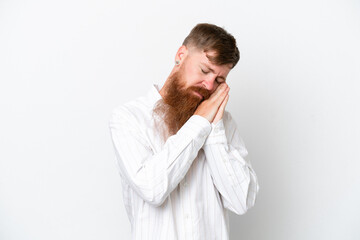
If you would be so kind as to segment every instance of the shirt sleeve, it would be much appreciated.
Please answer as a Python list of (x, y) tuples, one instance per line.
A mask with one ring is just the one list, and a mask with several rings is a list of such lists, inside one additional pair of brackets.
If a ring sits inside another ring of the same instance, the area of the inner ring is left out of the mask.
[(192, 116), (179, 130), (176, 134), (169, 137), (160, 152), (154, 153), (151, 148), (149, 143), (145, 140), (144, 134), (137, 125), (136, 118), (124, 117), (124, 113), (118, 111), (114, 111), (110, 119), (109, 124), (111, 136), (117, 159), (120, 175), (139, 196), (145, 201), (156, 206), (160, 206), (179, 183), (183, 179), (204, 143), (211, 130), (211, 124), (206, 119), (196, 115)]
[[(246, 213), (248, 209), (254, 206), (259, 188), (258, 182), (256, 174), (251, 165), (250, 161), (244, 159), (248, 153), (234, 121), (229, 113), (225, 112), (224, 117), (216, 125), (212, 124), (212, 129), (203, 147), (206, 158), (207, 165), (208, 165), (212, 176), (213, 182), (220, 194), (225, 208), (239, 215)], [(225, 130), (224, 120), (226, 124), (226, 128)]]

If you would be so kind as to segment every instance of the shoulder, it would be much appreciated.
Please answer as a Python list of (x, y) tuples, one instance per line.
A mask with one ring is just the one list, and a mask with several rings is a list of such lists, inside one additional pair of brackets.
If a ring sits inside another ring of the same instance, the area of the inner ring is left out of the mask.
[(119, 105), (112, 110), (111, 115), (109, 121), (110, 124), (120, 124), (125, 127), (131, 127), (132, 129), (136, 128), (140, 128), (144, 125), (150, 120), (152, 111), (152, 107), (148, 103), (147, 98), (143, 96)]
[(125, 103), (119, 105), (114, 108), (113, 107), (109, 121), (112, 122), (133, 122), (137, 117), (141, 116), (142, 113), (143, 115), (142, 100), (141, 102), (139, 97), (137, 99), (129, 101)]
[(237, 131), (237, 125), (234, 120), (230, 112), (229, 112), (225, 110), (222, 119), (225, 130), (228, 136), (231, 135), (232, 135), (233, 132)]
[(230, 112), (229, 112), (225, 110), (223, 116), (223, 121), (226, 135), (234, 145), (234, 146), (240, 150), (240, 155), (243, 157), (247, 156), (248, 154), (245, 144), (238, 127), (236, 122), (233, 118)]
[(226, 120), (231, 120), (232, 118), (232, 117), (231, 113), (226, 110), (224, 110), (223, 119)]
[(236, 125), (235, 121), (232, 116), (231, 113), (226, 110), (225, 109), (223, 116), (223, 121), (225, 128), (232, 128), (236, 127)]

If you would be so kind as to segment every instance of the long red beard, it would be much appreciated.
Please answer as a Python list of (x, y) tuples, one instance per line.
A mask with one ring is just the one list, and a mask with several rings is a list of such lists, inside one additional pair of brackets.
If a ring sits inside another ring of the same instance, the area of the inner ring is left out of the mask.
[[(164, 97), (157, 102), (152, 112), (162, 120), (166, 127), (165, 133), (162, 134), (166, 138), (170, 136), (175, 134), (186, 122), (193, 114), (202, 101), (207, 99), (210, 97), (210, 93), (207, 89), (200, 87), (194, 86), (190, 86), (186, 90), (184, 84), (186, 80), (182, 78), (181, 69), (175, 73), (170, 77), (170, 83), (166, 86)], [(199, 93), (203, 96), (203, 100), (199, 96), (195, 95), (194, 91)]]

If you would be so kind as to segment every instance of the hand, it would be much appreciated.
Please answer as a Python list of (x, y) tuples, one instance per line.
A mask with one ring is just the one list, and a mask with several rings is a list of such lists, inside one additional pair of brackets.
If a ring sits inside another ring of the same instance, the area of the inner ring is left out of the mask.
[(226, 104), (227, 104), (229, 98), (229, 94), (227, 94), (225, 98), (221, 104), (217, 113), (215, 116), (214, 121), (213, 119), (213, 124), (215, 124), (222, 119)]
[(199, 115), (206, 118), (211, 124), (214, 120), (217, 121), (213, 123), (215, 123), (221, 119), (223, 115), (224, 110), (229, 97), (228, 96), (229, 89), (230, 89), (226, 83), (221, 83), (208, 99), (203, 101), (198, 107), (195, 112), (194, 115)]

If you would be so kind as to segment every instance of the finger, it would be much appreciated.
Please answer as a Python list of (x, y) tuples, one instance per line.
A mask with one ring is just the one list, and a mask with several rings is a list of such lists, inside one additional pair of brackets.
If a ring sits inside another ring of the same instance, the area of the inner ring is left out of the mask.
[(226, 83), (221, 83), (216, 89), (214, 92), (210, 97), (210, 99), (216, 99), (221, 96), (221, 95), (228, 87)]
[(219, 108), (219, 110), (222, 114), (224, 111), (225, 107), (227, 104), (229, 98), (229, 94), (227, 94), (225, 98), (221, 104)]
[(230, 89), (228, 86), (224, 91), (219, 94), (219, 96), (215, 99), (214, 99), (216, 106), (217, 104), (220, 108), (220, 106), (228, 94), (228, 93)]
[(224, 100), (221, 104), (218, 110), (214, 120), (214, 124), (216, 124), (219, 120), (223, 118), (224, 110), (225, 112), (225, 107), (228, 101), (229, 97), (229, 95), (226, 95), (225, 99)]
[(224, 100), (221, 104), (219, 110), (220, 111), (224, 112), (224, 110), (228, 101), (229, 101), (229, 94), (227, 95), (226, 96)]

